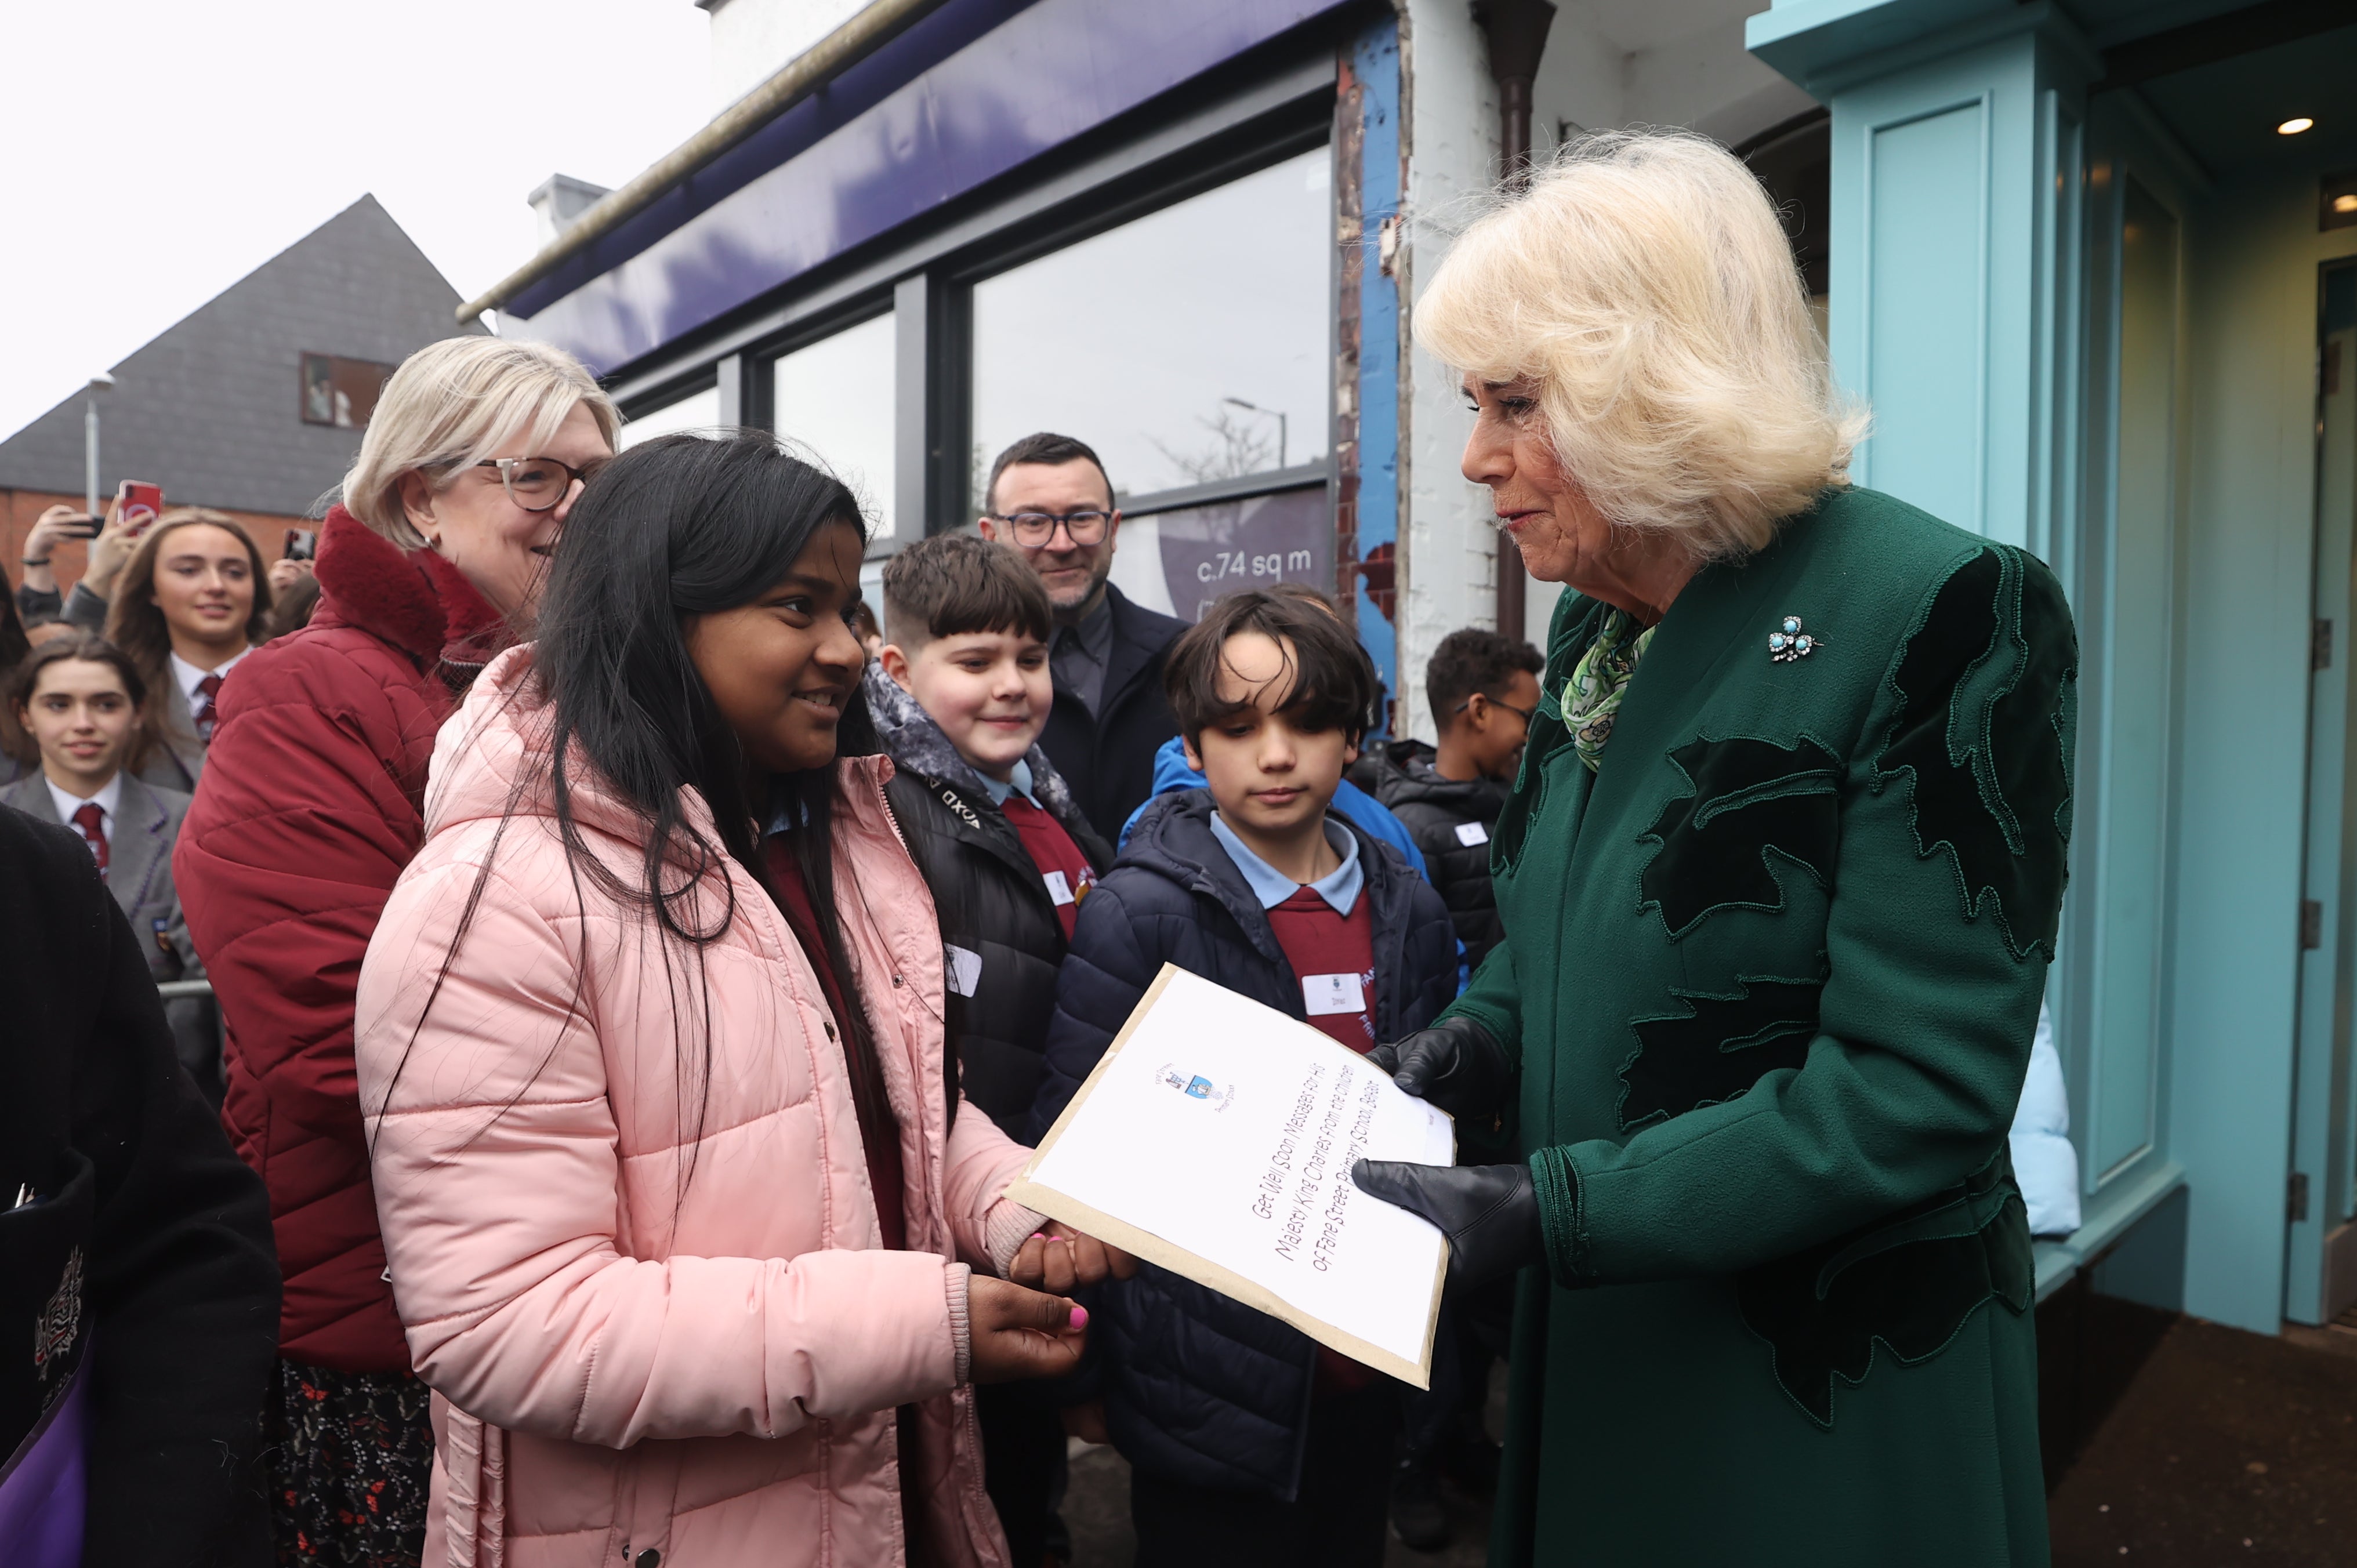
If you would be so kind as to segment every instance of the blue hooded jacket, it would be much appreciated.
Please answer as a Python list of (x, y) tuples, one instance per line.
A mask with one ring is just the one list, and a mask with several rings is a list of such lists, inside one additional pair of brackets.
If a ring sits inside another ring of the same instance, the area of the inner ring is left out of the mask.
[[(1371, 836), (1394, 848), (1418, 875), (1431, 881), (1426, 863), (1405, 826), (1388, 808), (1345, 778), (1340, 782), (1329, 806)], [(1161, 796), (1172, 790), (1202, 787), (1204, 776), (1187, 765), (1183, 736), (1174, 736), (1155, 752), (1152, 793), (1123, 824), (1115, 849), (1125, 849), (1141, 819)]]

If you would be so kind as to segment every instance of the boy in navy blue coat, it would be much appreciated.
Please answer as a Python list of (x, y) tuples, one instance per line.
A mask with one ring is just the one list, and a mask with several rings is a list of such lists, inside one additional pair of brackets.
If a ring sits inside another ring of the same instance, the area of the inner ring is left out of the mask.
[[(1048, 1076), (1032, 1113), (1035, 1139), (1051, 1125), (1167, 961), (1306, 1021), (1361, 1052), (1426, 1026), (1456, 994), (1458, 950), (1446, 905), (1394, 852), (1328, 810), (1380, 690), (1369, 656), (1334, 618), (1300, 600), (1249, 591), (1222, 599), (1171, 648), (1164, 673), (1169, 701), (1205, 788), (1171, 792), (1150, 804), (1121, 857), (1081, 905), (1047, 1040)], [(1105, 1431), (1130, 1463), (1139, 1568), (1166, 1564), (1379, 1565), (1401, 1386), (1259, 1312), (1148, 1264), (1133, 1279), (1106, 1285), (1096, 1321)]]

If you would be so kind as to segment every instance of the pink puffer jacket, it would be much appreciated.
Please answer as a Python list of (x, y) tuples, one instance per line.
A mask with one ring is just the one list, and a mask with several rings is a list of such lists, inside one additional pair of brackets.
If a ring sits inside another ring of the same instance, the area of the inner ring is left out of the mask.
[[(986, 1498), (963, 1358), (968, 1265), (1001, 1268), (1038, 1218), (998, 1197), (1027, 1155), (970, 1108), (945, 1130), (942, 948), (931, 902), (884, 803), (884, 759), (842, 761), (834, 832), (838, 913), (900, 1128), (909, 1251), (883, 1251), (845, 1060), (813, 969), (759, 885), (731, 864), (735, 917), (698, 962), (659, 939), (648, 917), (570, 875), (546, 801), (543, 707), (528, 691), (528, 647), (495, 660), (439, 736), (427, 802), (427, 839), (386, 905), (359, 983), (358, 1064), (393, 1292), (418, 1372), (434, 1388), (437, 1452), (426, 1564), (520, 1568), (731, 1568), (737, 1564), (1003, 1564), (1006, 1544)], [(614, 802), (583, 779), (575, 798), (589, 846), (631, 887), (641, 876), (635, 832)], [(496, 834), (497, 852), (464, 943), (443, 972), (452, 937)], [(899, 1464), (918, 1465), (917, 1551), (904, 1539)], [(919, 1405), (917, 1455), (899, 1453), (894, 1409)], [(502, 833), (500, 821), (527, 768), (536, 774)], [(726, 896), (716, 873), (701, 891), (709, 915)]]

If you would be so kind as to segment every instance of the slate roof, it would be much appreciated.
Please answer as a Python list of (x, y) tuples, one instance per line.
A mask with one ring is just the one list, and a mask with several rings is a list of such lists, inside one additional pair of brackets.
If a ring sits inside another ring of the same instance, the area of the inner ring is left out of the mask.
[[(366, 195), (112, 368), (114, 388), (102, 395), (102, 496), (125, 478), (157, 482), (172, 503), (300, 516), (340, 479), (357, 452), (362, 432), (302, 422), (300, 359), (307, 351), (396, 365), (417, 348), (454, 334), (457, 293), (371, 194)], [(0, 444), (0, 487), (80, 494), (84, 485), (84, 395), (78, 392)]]

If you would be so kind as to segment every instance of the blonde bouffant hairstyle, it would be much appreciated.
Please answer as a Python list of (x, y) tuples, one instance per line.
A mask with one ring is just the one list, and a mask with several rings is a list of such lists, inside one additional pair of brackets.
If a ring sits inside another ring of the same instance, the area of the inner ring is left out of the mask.
[(1679, 532), (1705, 559), (1746, 554), (1768, 544), (1780, 520), (1805, 510), (1826, 488), (1845, 485), (1852, 450), (1866, 432), (1866, 414), (1834, 387), (1790, 246), (1766, 192), (1744, 164), (1716, 144), (1688, 132), (1638, 130), (1593, 134), (1568, 144), (1523, 193), (1506, 198), (1462, 233), (1415, 305), (1415, 337), (1440, 360), (1487, 383), (1531, 382), (1562, 467), (1614, 525)]
[(368, 423), (360, 453), (342, 483), (342, 504), (359, 521), (404, 551), (424, 548), (427, 543), (408, 521), (399, 495), (399, 481), (405, 473), (419, 471), (437, 491), (512, 439), (533, 449), (549, 442), (576, 405), (587, 406), (609, 446), (616, 442), (621, 418), (614, 403), (584, 366), (568, 353), (548, 345), (489, 336), (464, 336), (436, 342), (413, 353), (387, 381)]

